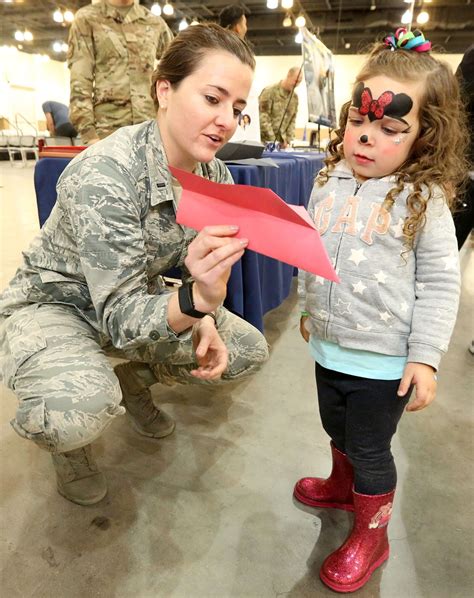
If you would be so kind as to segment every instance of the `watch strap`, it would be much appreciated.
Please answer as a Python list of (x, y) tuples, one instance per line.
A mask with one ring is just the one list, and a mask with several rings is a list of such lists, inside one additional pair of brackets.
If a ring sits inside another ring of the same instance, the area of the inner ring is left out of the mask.
[(180, 311), (184, 314), (191, 317), (195, 318), (200, 319), (204, 317), (209, 314), (195, 309), (192, 290), (193, 288), (194, 282), (188, 282), (180, 286), (178, 290), (178, 299)]

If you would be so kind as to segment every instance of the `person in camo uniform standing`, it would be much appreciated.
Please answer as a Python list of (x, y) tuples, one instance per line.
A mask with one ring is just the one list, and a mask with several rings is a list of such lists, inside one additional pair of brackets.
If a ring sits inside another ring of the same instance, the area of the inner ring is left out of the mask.
[[(244, 41), (217, 25), (198, 25), (181, 32), (169, 46), (153, 75), (152, 92), (157, 110), (157, 119), (123, 128), (79, 154), (65, 169), (57, 184), (58, 198), (48, 221), (24, 255), (24, 261), (0, 299), (0, 378), (16, 395), (20, 403), (11, 425), (18, 434), (52, 453), (59, 494), (80, 505), (94, 504), (106, 495), (106, 481), (92, 457), (91, 443), (103, 434), (115, 417), (127, 411), (137, 432), (154, 439), (173, 433), (174, 421), (154, 405), (150, 391), (152, 384), (214, 384), (218, 381), (238, 380), (258, 370), (269, 355), (264, 335), (248, 323), (222, 308), (231, 267), (242, 255), (249, 240), (234, 238), (238, 226), (209, 226), (199, 233), (177, 224), (175, 215), (182, 190), (168, 169), (170, 165), (220, 183), (233, 183), (227, 167), (213, 156), (233, 135), (252, 83), (255, 59)], [(177, 293), (164, 286), (161, 275), (174, 266), (183, 267), (183, 285)], [(113, 369), (106, 355), (128, 360)]]
[(137, 0), (100, 0), (79, 10), (71, 27), (69, 37), (68, 64), (70, 71), (70, 119), (84, 143), (90, 145), (105, 137), (122, 126), (136, 124), (154, 117), (154, 108), (149, 93), (150, 82), (156, 59), (160, 58), (173, 35), (162, 18), (154, 15), (146, 8), (139, 5)]
[(297, 86), (301, 83), (302, 79), (301, 69), (298, 67), (292, 67), (288, 72), (285, 79), (274, 85), (264, 88), (259, 97), (259, 108), (261, 139), (262, 143), (273, 142), (279, 142), (282, 148), (288, 147), (294, 136), (295, 125), (298, 108), (298, 97), (294, 91)]

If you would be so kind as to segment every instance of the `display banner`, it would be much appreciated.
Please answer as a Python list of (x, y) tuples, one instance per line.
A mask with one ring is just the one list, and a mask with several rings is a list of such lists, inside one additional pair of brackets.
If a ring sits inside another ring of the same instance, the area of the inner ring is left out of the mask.
[(307, 28), (303, 27), (300, 31), (303, 37), (302, 48), (304, 71), (304, 75), (307, 89), (308, 111), (308, 121), (314, 123), (323, 125), (335, 129), (337, 120), (336, 115), (334, 89), (334, 71), (333, 54), (316, 36), (309, 32)]
[(253, 85), (247, 100), (247, 105), (240, 116), (238, 121), (238, 125), (234, 134), (231, 139), (232, 142), (251, 141), (260, 141), (260, 133), (259, 112), (258, 95)]

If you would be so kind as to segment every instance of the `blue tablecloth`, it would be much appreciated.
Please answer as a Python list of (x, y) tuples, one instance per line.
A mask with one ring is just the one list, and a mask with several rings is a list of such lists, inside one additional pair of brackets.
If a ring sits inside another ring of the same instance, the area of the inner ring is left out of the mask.
[[(225, 306), (254, 325), (263, 331), (263, 317), (266, 312), (280, 305), (289, 293), (294, 272), (293, 267), (268, 257), (247, 250), (241, 260), (233, 268), (228, 285), (228, 290)], [(306, 153), (275, 152), (263, 155), (274, 160), (279, 167), (232, 164), (227, 165), (236, 183), (272, 189), (289, 204), (307, 206), (315, 176), (321, 167), (323, 158), (322, 154)], [(47, 219), (56, 200), (56, 181), (70, 160), (69, 158), (43, 158), (36, 164), (34, 176), (39, 221), (41, 226)]]

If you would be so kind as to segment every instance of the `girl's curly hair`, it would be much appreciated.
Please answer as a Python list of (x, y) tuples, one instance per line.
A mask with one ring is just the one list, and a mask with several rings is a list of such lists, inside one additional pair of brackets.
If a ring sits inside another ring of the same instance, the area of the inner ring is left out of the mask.
[[(383, 74), (398, 81), (424, 81), (424, 89), (419, 112), (420, 130), (407, 159), (394, 174), (397, 182), (385, 198), (384, 207), (390, 209), (398, 195), (407, 184), (412, 185), (407, 200), (408, 214), (403, 229), (406, 247), (413, 247), (416, 234), (424, 225), (427, 205), (437, 186), (443, 190), (449, 207), (453, 212), (457, 202), (456, 198), (457, 192), (465, 180), (468, 170), (466, 155), (467, 143), (467, 123), (458, 82), (449, 65), (433, 57), (429, 51), (421, 53), (400, 49), (392, 51), (382, 42), (377, 42), (373, 47), (364, 65), (355, 80), (355, 84)], [(344, 156), (343, 142), (350, 102), (343, 104), (339, 121), (339, 126), (328, 146), (329, 157), (325, 161), (326, 166), (317, 177), (318, 184), (323, 185), (328, 179), (328, 174)]]

